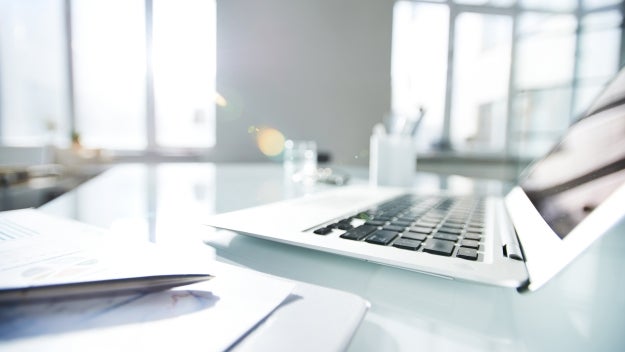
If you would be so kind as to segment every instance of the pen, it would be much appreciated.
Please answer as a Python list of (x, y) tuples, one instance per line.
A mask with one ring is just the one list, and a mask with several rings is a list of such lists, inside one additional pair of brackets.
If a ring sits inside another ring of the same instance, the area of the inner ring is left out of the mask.
[(419, 115), (415, 121), (414, 121), (410, 135), (410, 136), (414, 138), (416, 135), (418, 131), (418, 128), (426, 112), (425, 108), (421, 106), (420, 108), (419, 106)]

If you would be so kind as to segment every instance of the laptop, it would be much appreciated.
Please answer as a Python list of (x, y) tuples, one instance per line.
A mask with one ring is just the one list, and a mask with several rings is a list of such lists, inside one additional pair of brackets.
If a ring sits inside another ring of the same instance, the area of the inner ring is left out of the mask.
[(608, 85), (582, 117), (571, 125), (563, 137), (550, 152), (532, 163), (521, 175), (519, 184), (503, 197), (467, 197), (444, 194), (416, 195), (409, 189), (360, 185), (349, 185), (303, 197), (216, 215), (207, 220), (207, 225), (269, 240), (300, 246), (441, 277), (515, 288), (520, 292), (534, 291), (546, 283), (625, 215), (625, 73), (623, 69)]

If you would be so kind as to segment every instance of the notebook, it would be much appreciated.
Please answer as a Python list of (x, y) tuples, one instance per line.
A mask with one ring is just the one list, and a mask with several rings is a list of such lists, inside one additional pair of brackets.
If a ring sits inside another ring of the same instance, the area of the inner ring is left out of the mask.
[(563, 137), (550, 152), (533, 162), (521, 175), (519, 184), (503, 197), (469, 198), (443, 194), (417, 195), (407, 189), (350, 185), (308, 196), (216, 215), (206, 221), (207, 225), (244, 234), (442, 277), (516, 288), (519, 292), (533, 291), (544, 285), (623, 216), (625, 199), (625, 71), (622, 70), (608, 85), (581, 118), (571, 125)]

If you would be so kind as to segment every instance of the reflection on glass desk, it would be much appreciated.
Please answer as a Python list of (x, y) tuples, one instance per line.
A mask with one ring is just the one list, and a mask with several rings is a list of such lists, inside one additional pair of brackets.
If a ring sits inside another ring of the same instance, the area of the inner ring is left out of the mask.
[(26, 208), (33, 207), (37, 207), (50, 201), (64, 193), (76, 187), (90, 178), (101, 172), (104, 166), (99, 166), (85, 169), (83, 174), (74, 174), (66, 172), (62, 166), (57, 164), (39, 164), (41, 165), (19, 166), (4, 166), (0, 165), (0, 211)]
[[(111, 169), (40, 208), (48, 213), (65, 216), (110, 229), (117, 235), (133, 240), (149, 240), (161, 243), (207, 243), (216, 249), (218, 259), (291, 279), (353, 292), (370, 301), (372, 306), (349, 348), (355, 351), (412, 351), (416, 350), (469, 351), (502, 350), (510, 351), (573, 350), (625, 350), (625, 336), (622, 332), (625, 308), (625, 260), (622, 255), (625, 251), (625, 221), (621, 222), (552, 281), (535, 293), (519, 294), (515, 290), (448, 280), (325, 253), (215, 230), (201, 225), (203, 219), (209, 215), (304, 195), (337, 186), (322, 184), (306, 187), (284, 180), (280, 164), (201, 164), (122, 165)], [(414, 189), (427, 194), (442, 189), (457, 193), (504, 194), (511, 186), (494, 181), (483, 180), (477, 181), (455, 176), (440, 176), (433, 174), (415, 174)], [(345, 168), (354, 183), (367, 183), (366, 169)]]

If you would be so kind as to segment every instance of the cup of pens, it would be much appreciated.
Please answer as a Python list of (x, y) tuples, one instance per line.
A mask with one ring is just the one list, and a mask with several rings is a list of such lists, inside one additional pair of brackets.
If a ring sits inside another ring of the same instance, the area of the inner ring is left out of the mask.
[(416, 142), (416, 134), (425, 111), (421, 108), (418, 115), (414, 116), (408, 116), (392, 115), (383, 122), (374, 126), (370, 141), (369, 181), (372, 185), (377, 186), (411, 187), (415, 176), (417, 159)]

